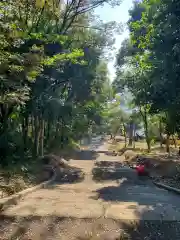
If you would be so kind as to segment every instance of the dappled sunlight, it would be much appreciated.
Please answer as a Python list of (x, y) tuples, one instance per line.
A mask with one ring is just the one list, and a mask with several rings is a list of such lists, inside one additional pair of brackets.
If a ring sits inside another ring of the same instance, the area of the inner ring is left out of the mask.
[(180, 0), (95, 0), (91, 1), (75, 0), (14, 0), (8, 1), (2, 0), (0, 4), (0, 126), (0, 196), (0, 240), (149, 240), (180, 240), (180, 168), (180, 20)]
[[(172, 240), (178, 239), (179, 234), (180, 222), (172, 221), (156, 221), (152, 220), (147, 221), (131, 220), (118, 220), (99, 218), (101, 219), (90, 219), (62, 218), (54, 215), (45, 217), (39, 216), (21, 217), (17, 218), (11, 217), (1, 216), (0, 223), (2, 218), (6, 219), (0, 226), (0, 237), (5, 240), (12, 239), (18, 239), (49, 240), (51, 239), (56, 240), (64, 239), (62, 240), (105, 240), (109, 239), (118, 240), (131, 240), (148, 239), (148, 237), (152, 240), (157, 238), (161, 240), (167, 239)], [(11, 228), (11, 232), (3, 231), (6, 229)]]
[[(39, 240), (59, 239), (70, 240), (86, 239), (91, 240), (105, 240), (109, 236), (114, 236), (115, 239), (131, 239), (131, 237), (146, 236), (151, 230), (154, 235), (155, 233), (152, 229), (158, 228), (164, 232), (165, 230), (161, 219), (172, 221), (174, 216), (176, 220), (180, 220), (180, 204), (177, 196), (155, 187), (149, 179), (139, 179), (135, 171), (123, 166), (123, 157), (109, 157), (102, 153), (96, 161), (78, 160), (73, 160), (67, 163), (71, 169), (70, 173), (81, 170), (85, 173), (85, 177), (82, 182), (62, 183), (58, 181), (23, 198), (17, 205), (10, 207), (4, 212), (5, 216), (0, 219), (0, 236), (3, 239), (10, 239), (14, 237), (22, 239), (31, 238)], [(102, 172), (105, 171), (104, 179), (100, 176), (100, 181), (93, 180), (92, 172), (97, 169)], [(152, 222), (156, 223), (155, 228)], [(8, 232), (3, 230), (8, 228)]]
[(98, 158), (99, 154), (95, 151), (87, 149), (88, 150), (82, 150), (77, 152), (73, 155), (71, 159), (74, 160), (72, 159), (77, 160), (96, 160), (94, 159)]
[(97, 191), (99, 198), (108, 203), (109, 204), (106, 211), (106, 216), (110, 218), (121, 219), (125, 219), (154, 220), (172, 220), (176, 219), (176, 220), (180, 221), (180, 216), (178, 212), (180, 209), (179, 200), (178, 196), (171, 194), (164, 190), (157, 189), (150, 181), (140, 181), (123, 180), (125, 181), (120, 181), (119, 186), (110, 186), (98, 189)]

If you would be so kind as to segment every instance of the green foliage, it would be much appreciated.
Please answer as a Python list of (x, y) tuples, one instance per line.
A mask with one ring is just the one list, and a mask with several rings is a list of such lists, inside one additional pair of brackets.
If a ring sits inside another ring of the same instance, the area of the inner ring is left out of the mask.
[[(104, 2), (98, 0), (81, 3), (81, 1), (68, 1), (62, 6), (58, 0), (45, 1), (41, 0), (32, 1), (28, 0), (12, 0), (8, 1), (1, 1), (0, 6), (0, 78), (1, 82), (0, 87), (0, 149), (1, 155), (0, 164), (9, 164), (9, 163), (33, 154), (34, 157), (40, 155), (54, 147), (63, 148), (78, 140), (95, 125), (99, 125), (103, 117), (102, 113), (112, 92), (108, 76), (107, 63), (103, 59), (104, 49), (109, 46), (114, 41), (111, 34), (112, 24), (100, 24), (100, 30), (94, 29), (91, 23), (91, 19), (88, 11), (93, 9)], [(83, 34), (79, 31), (83, 28)], [(105, 35), (109, 30), (109, 34)]]
[[(133, 8), (130, 12), (130, 18), (128, 22), (130, 33), (130, 39), (126, 40), (126, 44), (122, 46), (117, 57), (117, 78), (114, 85), (115, 85), (116, 89), (127, 87), (134, 97), (134, 102), (142, 110), (144, 121), (146, 114), (159, 114), (163, 117), (163, 123), (165, 126), (165, 133), (168, 135), (179, 133), (179, 111), (178, 111), (180, 104), (179, 99), (180, 87), (179, 75), (180, 77), (179, 66), (179, 46), (180, 41), (179, 36), (179, 28), (180, 2), (177, 0), (161, 1), (163, 0), (144, 0), (141, 2), (135, 3)], [(123, 67), (129, 63), (129, 69)], [(144, 109), (147, 109), (145, 116), (144, 114)], [(148, 118), (146, 117), (146, 123), (148, 122)]]

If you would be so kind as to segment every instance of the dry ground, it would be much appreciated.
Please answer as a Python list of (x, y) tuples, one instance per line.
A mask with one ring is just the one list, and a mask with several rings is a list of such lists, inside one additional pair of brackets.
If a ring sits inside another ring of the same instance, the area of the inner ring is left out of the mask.
[[(180, 239), (180, 200), (178, 196), (156, 187), (148, 180), (144, 181), (139, 180), (134, 172), (114, 167), (110, 164), (109, 171), (115, 174), (116, 178), (110, 178), (99, 181), (93, 181), (92, 170), (96, 167), (95, 162), (100, 161), (115, 162), (119, 163), (124, 160), (123, 156), (111, 156), (105, 155), (109, 145), (105, 143), (94, 142), (90, 147), (90, 150), (83, 151), (81, 158), (70, 160), (71, 166), (80, 167), (85, 173), (85, 177), (84, 181), (76, 183), (61, 183), (57, 181), (47, 188), (39, 190), (33, 193), (29, 194), (16, 205), (9, 208), (1, 214), (0, 223), (0, 239), (4, 240), (8, 239), (15, 240), (57, 240), (79, 240), (88, 240), (102, 239), (100, 240), (131, 239), (135, 240), (142, 239), (151, 240)], [(95, 155), (91, 150), (95, 148), (97, 151)]]

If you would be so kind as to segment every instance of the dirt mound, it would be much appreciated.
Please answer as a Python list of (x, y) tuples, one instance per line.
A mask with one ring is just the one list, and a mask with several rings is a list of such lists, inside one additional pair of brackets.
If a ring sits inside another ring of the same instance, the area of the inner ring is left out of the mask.
[(137, 163), (141, 163), (146, 165), (146, 166), (149, 170), (152, 176), (156, 176), (160, 178), (170, 178), (179, 180), (180, 178), (180, 163), (176, 161), (172, 160), (155, 157), (152, 157), (140, 155), (137, 159)]
[(68, 167), (70, 168), (63, 168), (59, 169), (58, 174), (57, 172), (56, 182), (61, 183), (69, 183), (80, 182), (84, 180), (85, 174), (81, 169), (73, 167)]
[(158, 175), (162, 176), (163, 177), (170, 177), (178, 179), (180, 179), (180, 164), (176, 162), (170, 160), (168, 161), (163, 161), (156, 164), (154, 168), (154, 172)]
[(118, 156), (120, 156), (124, 154), (127, 150), (126, 148), (122, 148), (118, 150)]
[(68, 167), (68, 164), (66, 160), (56, 155), (50, 154), (48, 155), (46, 155), (40, 158), (40, 160), (41, 160), (43, 164), (48, 165), (49, 165), (55, 168), (57, 167), (61, 167), (65, 168)]
[[(60, 183), (65, 183), (69, 182), (69, 183), (81, 181), (84, 179), (84, 172), (80, 169), (69, 165), (67, 161), (64, 159), (58, 156), (51, 154), (49, 155), (47, 155), (42, 158), (41, 159), (42, 163), (44, 163), (46, 167), (47, 166), (51, 167), (51, 169), (53, 168), (56, 172), (57, 178), (56, 176), (56, 181), (58, 181)], [(51, 174), (51, 172), (48, 173)]]
[(95, 162), (95, 166), (100, 167), (108, 167), (119, 168), (123, 166), (123, 164), (121, 162), (117, 161), (102, 161), (104, 160)]
[(126, 161), (132, 162), (137, 160), (138, 156), (139, 155), (135, 152), (131, 150), (128, 150), (124, 152), (124, 156)]

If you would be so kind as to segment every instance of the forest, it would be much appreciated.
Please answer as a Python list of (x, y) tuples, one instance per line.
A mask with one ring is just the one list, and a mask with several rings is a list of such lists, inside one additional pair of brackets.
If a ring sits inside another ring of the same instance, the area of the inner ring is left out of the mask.
[[(133, 7), (129, 12), (130, 17), (127, 25), (130, 33), (128, 38), (124, 40), (116, 56), (116, 76), (113, 82), (110, 81), (108, 69), (108, 56), (114, 45), (114, 34), (122, 31), (121, 23), (112, 22), (104, 23), (93, 13), (94, 9), (107, 1), (100, 0), (90, 1), (74, 0), (61, 3), (59, 0), (23, 0), (5, 1), (0, 2), (0, 75), (1, 79), (0, 102), (0, 162), (2, 166), (24, 160), (30, 157), (34, 159), (56, 149), (63, 149), (67, 147), (73, 147), (81, 139), (89, 134), (109, 134), (113, 137), (118, 134), (124, 135), (126, 143), (128, 138), (130, 146), (139, 129), (143, 129), (149, 152), (154, 142), (159, 141), (161, 145), (166, 142), (167, 153), (172, 139), (176, 146), (176, 139), (180, 138), (179, 103), (179, 52), (180, 48), (179, 41), (179, 31), (178, 23), (180, 14), (180, 5), (179, 1), (155, 0), (134, 1)], [(122, 3), (119, 1), (109, 1), (108, 4), (115, 7)], [(123, 110), (122, 104), (127, 106), (130, 111)]]
[[(180, 189), (180, 43), (180, 0), (0, 0), (0, 7), (0, 211), (0, 239), (62, 239), (66, 240), (145, 239), (180, 239), (180, 203), (179, 199)], [(108, 8), (100, 17), (96, 10), (104, 6)], [(127, 15), (128, 20), (107, 21), (103, 19), (121, 19)], [(115, 74), (111, 74), (110, 67), (114, 64)], [(90, 140), (86, 146), (81, 143), (86, 139)]]
[[(127, 116), (122, 111), (116, 114), (121, 120), (123, 124), (129, 122), (130, 136), (132, 136), (133, 126), (133, 122), (137, 127), (140, 122), (143, 123), (143, 127), (148, 149), (150, 151), (152, 143), (159, 141), (161, 145), (165, 142), (167, 152), (171, 151), (169, 145), (173, 143), (176, 147), (180, 136), (179, 107), (179, 78), (180, 74), (179, 61), (179, 54), (180, 46), (179, 31), (180, 3), (178, 0), (145, 0), (143, 1), (135, 1), (133, 8), (129, 11), (130, 17), (127, 24), (130, 33), (129, 38), (125, 39), (122, 44), (116, 57), (116, 78), (113, 83), (113, 87), (117, 93), (123, 93), (128, 90), (131, 94), (131, 100), (129, 103), (132, 109), (131, 114)], [(116, 133), (117, 127), (114, 128)]]
[[(104, 24), (93, 15), (93, 10), (104, 2), (101, 0), (85, 2), (81, 0), (73, 0), (62, 3), (58, 0), (25, 0), (21, 1), (17, 0), (4, 1), (0, 2), (0, 76), (1, 80), (0, 99), (0, 147), (1, 157), (0, 162), (2, 166), (20, 161), (24, 159), (41, 156), (55, 148), (63, 149), (68, 146), (72, 146), (87, 133), (92, 129), (94, 125), (100, 124), (102, 113), (107, 101), (111, 96), (111, 89), (109, 79), (107, 66), (106, 51), (112, 47), (113, 43), (113, 33), (120, 30), (121, 26), (113, 22)], [(109, 2), (109, 4), (119, 4), (114, 2)]]

